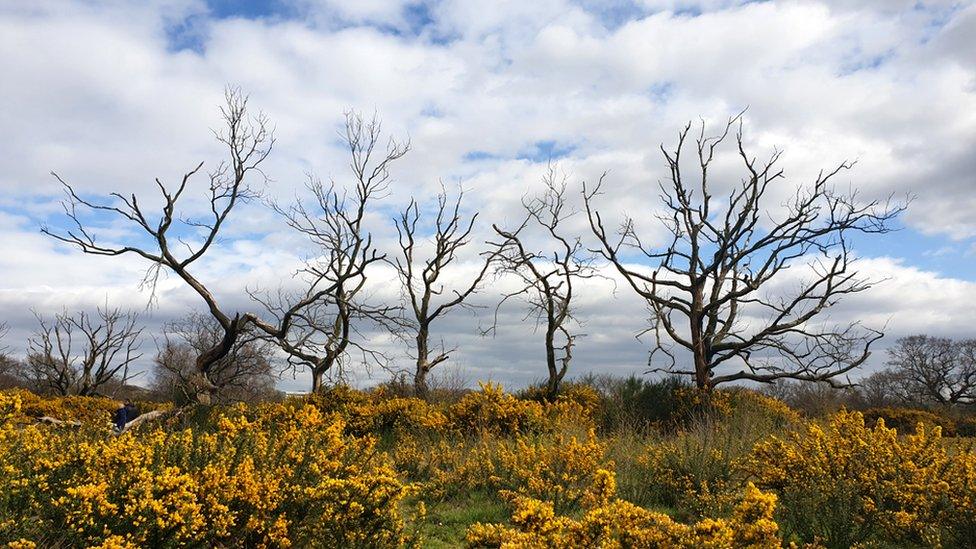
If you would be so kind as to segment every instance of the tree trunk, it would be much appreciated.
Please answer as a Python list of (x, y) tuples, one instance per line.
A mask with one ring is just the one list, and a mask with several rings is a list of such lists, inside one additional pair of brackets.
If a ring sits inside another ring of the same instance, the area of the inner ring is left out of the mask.
[(708, 362), (703, 349), (701, 346), (696, 344), (694, 355), (695, 376), (697, 389), (704, 391), (710, 391), (712, 387), (711, 380), (711, 375), (708, 366)]
[(554, 345), (555, 341), (555, 329), (549, 328), (546, 333), (545, 341), (546, 345), (546, 357), (549, 376), (547, 382), (546, 398), (551, 401), (555, 399), (558, 393), (559, 386), (561, 379), (560, 373), (556, 363), (555, 349)]
[(704, 288), (696, 285), (693, 290), (690, 320), (690, 327), (696, 385), (699, 390), (710, 391), (711, 387), (711, 373), (709, 369), (709, 362), (706, 350), (703, 335), (704, 310), (703, 299)]
[(417, 354), (416, 367), (414, 379), (414, 387), (415, 395), (420, 398), (426, 398), (428, 392), (428, 388), (426, 378), (431, 368), (429, 362), (429, 352), (428, 343), (429, 329), (427, 325), (422, 324), (419, 329), (416, 340), (417, 348)]
[(414, 378), (414, 388), (415, 394), (418, 398), (427, 399), (429, 388), (426, 379), (429, 369), (426, 359), (422, 361), (418, 359), (416, 372)]
[(196, 371), (189, 381), (189, 388), (192, 392), (192, 397), (199, 405), (210, 406), (214, 401), (217, 390), (217, 386), (210, 381), (206, 373)]
[(312, 370), (312, 380), (311, 393), (313, 394), (321, 392), (322, 388), (322, 381), (324, 370), (318, 367), (314, 367)]

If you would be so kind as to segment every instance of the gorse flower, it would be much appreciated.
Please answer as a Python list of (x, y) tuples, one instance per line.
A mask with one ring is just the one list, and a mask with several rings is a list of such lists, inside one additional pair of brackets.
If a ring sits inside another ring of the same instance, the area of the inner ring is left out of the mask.
[[(522, 496), (513, 496), (512, 505), (511, 526), (478, 523), (469, 527), (466, 540), (469, 547), (514, 549), (524, 547), (557, 548), (591, 547), (648, 549), (655, 548), (777, 548), (781, 546), (777, 525), (773, 518), (776, 502), (775, 495), (762, 493), (750, 483), (730, 519), (706, 519), (691, 525), (679, 524), (666, 515), (646, 510), (623, 500), (606, 498), (587, 509), (583, 516), (577, 520), (557, 514), (552, 503)], [(611, 485), (605, 471), (598, 476), (603, 486), (599, 491), (604, 491)]]
[(839, 412), (823, 425), (812, 423), (787, 437), (774, 437), (757, 445), (747, 465), (759, 485), (778, 493), (783, 501), (783, 522), (804, 540), (818, 539), (830, 546), (843, 547), (865, 542), (894, 543), (906, 541), (926, 545), (938, 545), (962, 535), (959, 529), (972, 528), (974, 515), (972, 466), (974, 454), (968, 450), (952, 456), (938, 427), (926, 428), (921, 422), (913, 434), (900, 435), (879, 419), (874, 427), (866, 426), (863, 416), (856, 412)]
[[(42, 398), (25, 391), (0, 391), (0, 542), (11, 548), (66, 546), (114, 548), (155, 547), (395, 547), (418, 545), (441, 507), (474, 495), (487, 498), (496, 509), (512, 508), (506, 523), (475, 523), (465, 529), (469, 547), (768, 548), (804, 543), (809, 547), (898, 546), (965, 547), (976, 537), (976, 452), (962, 439), (942, 439), (940, 428), (921, 425), (912, 433), (897, 432), (882, 421), (871, 427), (860, 414), (843, 412), (821, 421), (804, 420), (777, 400), (740, 389), (702, 396), (680, 389), (678, 413), (686, 420), (655, 433), (598, 433), (599, 395), (585, 386), (575, 386), (554, 400), (515, 397), (491, 383), (449, 405), (341, 387), (299, 400), (203, 409), (191, 419), (150, 423), (116, 437), (107, 418), (112, 400)], [(83, 420), (80, 426), (34, 424), (31, 417), (40, 413)], [(674, 509), (673, 517), (636, 504)], [(632, 501), (620, 498), (617, 482)]]
[(2, 520), (0, 538), (14, 539), (31, 532), (51, 533), (51, 543), (99, 547), (248, 545), (253, 546), (278, 546), (318, 544), (325, 546), (364, 547), (399, 546), (407, 542), (402, 505), (410, 490), (370, 438), (352, 438), (344, 434), (345, 423), (339, 416), (324, 417), (316, 407), (307, 405), (290, 410), (278, 405), (259, 408), (239, 416), (233, 408), (216, 419), (213, 432), (186, 430), (171, 432), (157, 429), (114, 437), (106, 431), (56, 431), (45, 427), (4, 425), (0, 431), (0, 456), (5, 465), (0, 473), (0, 511), (3, 517), (31, 517), (33, 522)]

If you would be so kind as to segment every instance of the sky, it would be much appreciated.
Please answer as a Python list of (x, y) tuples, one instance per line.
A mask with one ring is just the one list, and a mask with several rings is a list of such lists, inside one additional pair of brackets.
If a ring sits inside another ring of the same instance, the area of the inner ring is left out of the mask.
[[(367, 217), (380, 248), (395, 251), (393, 217), (413, 196), (428, 204), (441, 185), (465, 188), (465, 214), (479, 213), (472, 245), (447, 280), (460, 283), (474, 270), (493, 222), (505, 227), (520, 221), (522, 197), (538, 192), (547, 162), (553, 161), (570, 182), (577, 209), (579, 184), (608, 173), (599, 207), (610, 222), (631, 215), (652, 242), (663, 235), (654, 222), (658, 181), (667, 174), (659, 146), (673, 147), (679, 130), (690, 121), (713, 128), (744, 109), (745, 144), (761, 158), (777, 147), (787, 178), (770, 196), (773, 211), (794, 189), (844, 160), (857, 162), (839, 181), (866, 199), (911, 200), (894, 233), (854, 240), (860, 273), (882, 282), (831, 311), (833, 322), (859, 321), (886, 330), (867, 371), (883, 366), (885, 348), (901, 336), (918, 333), (960, 338), (976, 336), (976, 74), (976, 2), (830, 0), (769, 2), (653, 0), (425, 1), (223, 0), (67, 1), (0, 2), (0, 120), (6, 136), (0, 151), (0, 316), (11, 328), (1, 345), (20, 356), (38, 315), (113, 305), (139, 311), (150, 332), (202, 303), (173, 277), (161, 280), (153, 307), (139, 283), (147, 266), (136, 257), (102, 258), (82, 254), (39, 233), (40, 226), (65, 227), (56, 172), (91, 198), (117, 191), (155, 201), (155, 178), (172, 182), (201, 161), (216, 166), (223, 152), (213, 138), (225, 87), (238, 85), (274, 123), (277, 140), (261, 188), (266, 199), (289, 200), (301, 195), (307, 173), (348, 183), (348, 163), (337, 137), (346, 110), (378, 114), (388, 134), (409, 139), (413, 150), (393, 167), (392, 191)], [(259, 201), (234, 210), (219, 244), (199, 263), (197, 272), (229, 309), (252, 310), (244, 290), (294, 285), (293, 273), (312, 251)], [(505, 304), (494, 336), (481, 336), (494, 304), (512, 281), (503, 277), (491, 280), (472, 302), (482, 308), (456, 312), (434, 327), (434, 339), (455, 350), (448, 365), (472, 382), (486, 378), (516, 387), (544, 377), (544, 343), (518, 303)], [(648, 319), (642, 302), (612, 278), (589, 281), (578, 295), (579, 340), (572, 373), (638, 374), (646, 370), (650, 342), (636, 338)], [(371, 275), (373, 299), (395, 301), (399, 296), (391, 269), (379, 268)], [(110, 241), (136, 237), (123, 225), (99, 219), (98, 235)], [(404, 345), (373, 333), (374, 341), (409, 366)], [(715, 178), (733, 186), (742, 174), (733, 163), (721, 161)], [(301, 371), (283, 378), (282, 389), (306, 389), (309, 377)], [(385, 377), (385, 372), (353, 369), (354, 383), (367, 384)], [(592, 246), (583, 217), (576, 215), (568, 226)], [(148, 368), (155, 346), (147, 336), (140, 368)], [(198, 193), (188, 204), (190, 215), (204, 206)], [(205, 193), (205, 180), (192, 189)]]

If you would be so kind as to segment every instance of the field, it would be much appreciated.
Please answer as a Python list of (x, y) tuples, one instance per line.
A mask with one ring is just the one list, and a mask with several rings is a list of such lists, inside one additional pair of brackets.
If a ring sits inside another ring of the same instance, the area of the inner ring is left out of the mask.
[[(511, 395), (497, 385), (483, 384), (479, 390), (421, 400), (385, 390), (360, 391), (340, 386), (315, 396), (262, 404), (168, 409), (162, 418), (115, 436), (108, 420), (118, 402), (96, 397), (43, 398), (25, 391), (0, 392), (0, 538), (11, 547), (459, 547), (971, 547), (976, 535), (976, 451), (971, 440), (919, 413), (917, 426), (892, 429), (881, 419), (846, 410), (809, 418), (768, 396), (744, 389), (718, 390), (706, 395), (677, 383), (631, 380), (612, 389), (572, 382), (550, 403), (530, 390)], [(81, 425), (39, 423), (38, 415), (76, 421)], [(898, 423), (900, 411), (888, 411), (889, 423)], [(142, 412), (161, 405), (141, 402)]]

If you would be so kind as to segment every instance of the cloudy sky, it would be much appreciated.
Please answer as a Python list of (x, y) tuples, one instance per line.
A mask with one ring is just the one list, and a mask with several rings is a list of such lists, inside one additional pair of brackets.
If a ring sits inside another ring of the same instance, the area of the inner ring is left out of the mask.
[[(3, 343), (19, 355), (37, 314), (91, 308), (104, 303), (140, 310), (152, 328), (201, 304), (172, 277), (160, 283), (157, 307), (146, 310), (148, 295), (138, 287), (146, 266), (136, 258), (87, 257), (40, 234), (41, 225), (63, 226), (54, 171), (91, 197), (118, 191), (137, 194), (152, 204), (155, 177), (170, 182), (203, 160), (211, 167), (222, 159), (212, 135), (225, 85), (240, 86), (274, 122), (278, 141), (266, 168), (265, 196), (288, 199), (301, 190), (307, 172), (348, 182), (347, 165), (336, 136), (346, 109), (377, 112), (389, 134), (410, 138), (413, 150), (395, 166), (392, 193), (372, 211), (368, 222), (380, 245), (392, 251), (392, 215), (413, 196), (428, 201), (442, 182), (466, 188), (468, 213), (481, 211), (471, 252), (450, 276), (460, 280), (470, 272), (491, 225), (517, 223), (521, 198), (538, 190), (547, 159), (552, 158), (575, 186), (609, 171), (600, 207), (613, 221), (632, 214), (653, 239), (656, 182), (666, 174), (658, 145), (673, 145), (677, 131), (690, 120), (716, 124), (745, 109), (746, 144), (760, 156), (779, 146), (787, 177), (780, 196), (844, 159), (858, 162), (840, 183), (858, 189), (864, 199), (915, 196), (896, 233), (855, 241), (861, 272), (885, 282), (839, 307), (833, 318), (887, 327), (882, 348), (901, 335), (920, 332), (955, 337), (975, 336), (976, 317), (976, 2), (830, 0), (772, 2), (652, 0), (437, 1), (428, 2), (297, 0), (235, 2), (226, 0), (0, 2), (0, 233), (0, 315), (12, 328)], [(285, 286), (307, 249), (267, 208), (256, 202), (235, 211), (220, 245), (199, 263), (197, 272), (230, 308), (250, 309), (243, 289)], [(489, 378), (516, 385), (544, 376), (542, 341), (513, 303), (493, 338), (479, 337), (488, 313), (458, 313), (435, 326), (436, 338), (458, 348), (452, 359), (472, 380)], [(580, 295), (578, 315), (583, 324), (574, 370), (626, 374), (645, 370), (649, 342), (635, 339), (647, 315), (633, 295), (607, 281), (594, 281)], [(374, 292), (377, 299), (397, 299), (390, 270), (376, 270)], [(477, 302), (490, 306), (508, 282), (499, 279), (486, 287)], [(132, 237), (123, 226), (107, 225), (99, 233), (109, 240)], [(308, 382), (302, 374), (281, 384), (290, 390)], [(719, 172), (732, 185), (740, 172)], [(583, 219), (577, 216), (571, 224), (583, 235)]]

